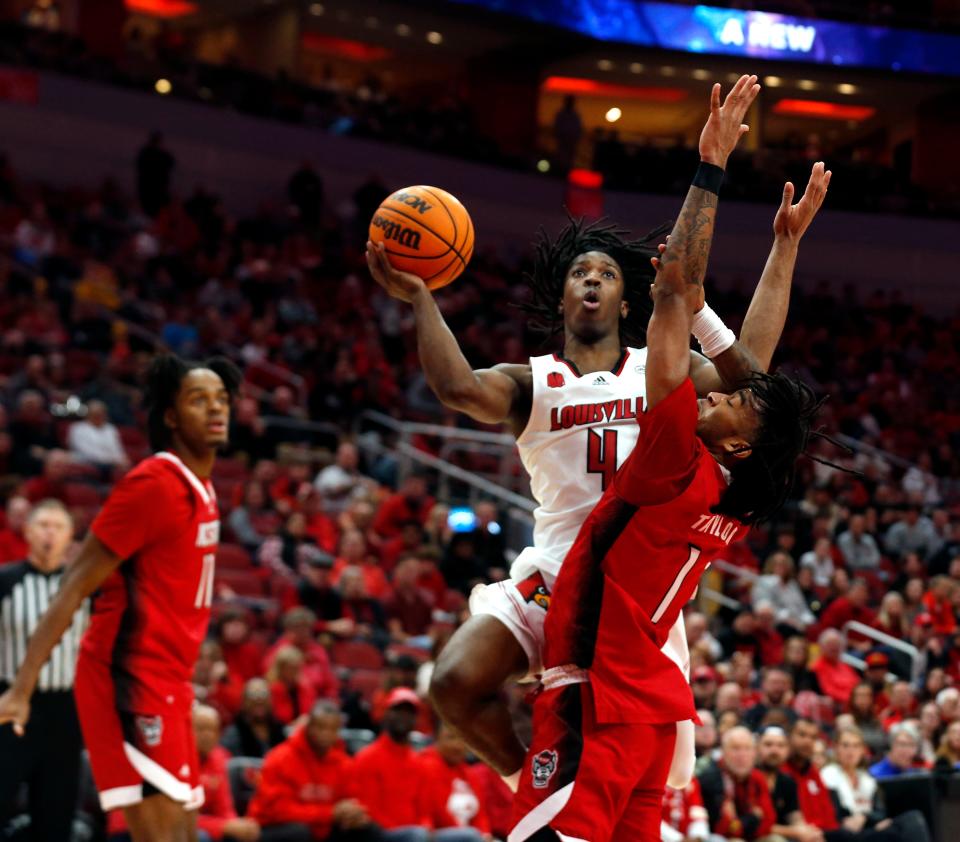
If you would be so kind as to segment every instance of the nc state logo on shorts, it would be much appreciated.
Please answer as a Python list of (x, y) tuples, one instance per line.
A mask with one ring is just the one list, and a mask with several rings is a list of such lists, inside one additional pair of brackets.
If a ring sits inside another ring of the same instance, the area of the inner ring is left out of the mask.
[(545, 750), (534, 756), (532, 762), (533, 788), (546, 788), (557, 769), (558, 761), (558, 755), (556, 751), (550, 750)]
[(146, 747), (157, 747), (162, 741), (163, 721), (161, 716), (136, 716), (135, 721), (136, 726), (140, 733)]

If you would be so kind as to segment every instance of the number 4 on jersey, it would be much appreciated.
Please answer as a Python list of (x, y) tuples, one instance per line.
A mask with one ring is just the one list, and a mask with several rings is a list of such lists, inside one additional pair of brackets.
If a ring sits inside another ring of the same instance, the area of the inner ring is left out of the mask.
[(617, 460), (618, 456), (617, 431), (612, 429), (604, 429), (601, 434), (591, 428), (588, 432), (587, 465), (587, 473), (601, 473), (602, 490), (606, 490), (618, 467)]

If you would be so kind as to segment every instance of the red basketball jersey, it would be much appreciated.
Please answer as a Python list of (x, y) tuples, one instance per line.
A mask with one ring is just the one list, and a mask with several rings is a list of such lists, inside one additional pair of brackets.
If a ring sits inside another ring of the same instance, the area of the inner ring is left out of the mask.
[(170, 705), (189, 707), (192, 700), (190, 681), (198, 652), (207, 630), (213, 593), (215, 555), (219, 537), (219, 515), (212, 483), (198, 478), (174, 453), (162, 452), (143, 461), (119, 482), (91, 526), (94, 536), (124, 560), (95, 595), (91, 623), (81, 645), (81, 653), (110, 665), (119, 709), (139, 712), (169, 710)]
[(589, 670), (599, 722), (662, 723), (695, 718), (692, 694), (681, 670), (660, 651), (684, 604), (691, 598), (705, 567), (748, 531), (739, 521), (710, 512), (728, 485), (721, 468), (696, 435), (698, 406), (692, 382), (688, 379), (652, 409), (638, 416), (639, 441), (581, 528), (556, 581), (545, 625), (545, 668), (573, 664)]

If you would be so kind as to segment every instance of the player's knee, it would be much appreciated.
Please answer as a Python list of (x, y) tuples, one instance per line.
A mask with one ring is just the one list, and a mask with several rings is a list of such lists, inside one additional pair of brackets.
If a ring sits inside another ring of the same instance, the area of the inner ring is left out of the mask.
[(470, 705), (480, 693), (474, 670), (464, 664), (440, 657), (432, 674), (429, 689), (429, 695), (434, 707), (442, 718), (449, 723), (456, 724), (469, 716)]

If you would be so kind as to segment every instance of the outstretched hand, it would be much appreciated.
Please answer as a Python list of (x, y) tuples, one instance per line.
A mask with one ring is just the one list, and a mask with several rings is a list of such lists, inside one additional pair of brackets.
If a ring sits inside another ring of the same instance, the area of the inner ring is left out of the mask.
[(743, 122), (750, 107), (756, 98), (761, 88), (757, 81), (757, 75), (743, 75), (735, 84), (721, 104), (720, 97), (721, 87), (719, 83), (714, 84), (711, 94), (710, 115), (700, 137), (699, 148), (701, 158), (704, 162), (725, 168), (727, 160), (742, 136), (749, 131), (749, 126)]
[(388, 294), (395, 298), (409, 303), (420, 293), (426, 289), (425, 282), (419, 277), (413, 274), (397, 270), (392, 267), (389, 261), (384, 244), (368, 241), (366, 251), (366, 262), (373, 278)]
[(0, 696), (0, 725), (11, 723), (16, 735), (22, 737), (30, 714), (30, 702), (12, 689), (9, 689)]
[(824, 162), (816, 162), (813, 166), (810, 178), (805, 191), (799, 202), (792, 204), (794, 193), (794, 185), (788, 181), (784, 187), (782, 201), (774, 220), (773, 229), (776, 237), (796, 242), (801, 238), (813, 220), (824, 201), (832, 175), (831, 171), (825, 169)]

